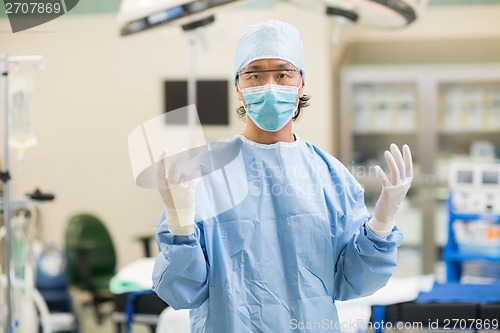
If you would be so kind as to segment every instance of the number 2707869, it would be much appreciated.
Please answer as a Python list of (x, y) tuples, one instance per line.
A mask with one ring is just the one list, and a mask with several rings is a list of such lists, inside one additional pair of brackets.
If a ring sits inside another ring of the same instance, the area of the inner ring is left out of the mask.
[(444, 319), (442, 329), (474, 329), (478, 330), (483, 329), (497, 329), (500, 327), (498, 319)]
[(16, 15), (23, 14), (58, 14), (63, 10), (60, 3), (54, 3), (46, 2), (48, 3), (38, 2), (6, 2), (5, 5), (6, 10), (6, 14), (12, 14)]

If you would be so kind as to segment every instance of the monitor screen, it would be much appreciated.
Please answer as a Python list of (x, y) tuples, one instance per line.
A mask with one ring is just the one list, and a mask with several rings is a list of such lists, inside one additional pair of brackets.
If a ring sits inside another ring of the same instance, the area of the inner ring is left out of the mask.
[[(228, 95), (228, 88), (229, 84), (227, 80), (198, 80), (196, 88), (197, 92), (196, 97), (196, 107), (201, 125), (229, 125)], [(187, 80), (168, 80), (164, 82), (164, 112), (175, 110), (184, 107), (188, 105)], [(186, 116), (182, 119), (175, 118), (175, 124), (187, 124), (187, 112)]]
[(462, 184), (472, 184), (473, 182), (473, 171), (471, 170), (459, 170), (457, 173), (457, 183)]
[(498, 185), (500, 176), (498, 171), (483, 171), (482, 174), (482, 184), (494, 185)]

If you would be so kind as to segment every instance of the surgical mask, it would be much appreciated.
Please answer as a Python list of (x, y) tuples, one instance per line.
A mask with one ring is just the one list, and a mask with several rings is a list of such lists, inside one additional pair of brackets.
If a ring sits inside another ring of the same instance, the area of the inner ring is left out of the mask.
[(274, 132), (281, 130), (292, 118), (297, 108), (295, 104), (298, 94), (299, 87), (291, 86), (268, 84), (266, 85), (241, 89), (246, 105), (246, 110), (247, 114), (255, 124), (256, 126), (265, 131)]

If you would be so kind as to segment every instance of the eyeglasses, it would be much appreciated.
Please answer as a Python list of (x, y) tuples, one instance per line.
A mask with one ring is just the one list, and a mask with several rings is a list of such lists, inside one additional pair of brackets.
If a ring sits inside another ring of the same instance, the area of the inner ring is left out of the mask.
[(297, 85), (302, 74), (300, 70), (296, 69), (273, 69), (271, 70), (263, 70), (253, 71), (239, 72), (238, 77), (243, 86), (248, 87), (260, 86), (265, 85), (269, 83), (281, 85), (289, 85), (287, 86)]

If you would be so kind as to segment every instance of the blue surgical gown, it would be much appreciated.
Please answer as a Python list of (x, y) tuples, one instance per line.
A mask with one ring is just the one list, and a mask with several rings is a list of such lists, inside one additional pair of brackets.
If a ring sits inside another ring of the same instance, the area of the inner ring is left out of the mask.
[[(232, 190), (245, 189), (244, 199), (229, 210), (208, 218), (196, 218), (195, 233), (189, 236), (174, 236), (168, 232), (167, 222), (163, 213), (156, 237), (159, 249), (153, 273), (153, 290), (174, 309), (189, 309), (193, 333), (318, 332), (340, 332), (335, 300), (346, 300), (371, 294), (386, 284), (396, 265), (396, 251), (403, 238), (396, 226), (389, 236), (383, 239), (375, 235), (366, 225), (370, 217), (365, 205), (363, 189), (342, 163), (327, 153), (300, 138), (291, 143), (258, 144), (239, 135), (228, 139), (240, 148), (245, 167), (231, 171), (238, 176)], [(217, 202), (217, 184), (213, 184), (212, 192), (196, 199), (196, 215), (203, 215), (203, 210)]]

